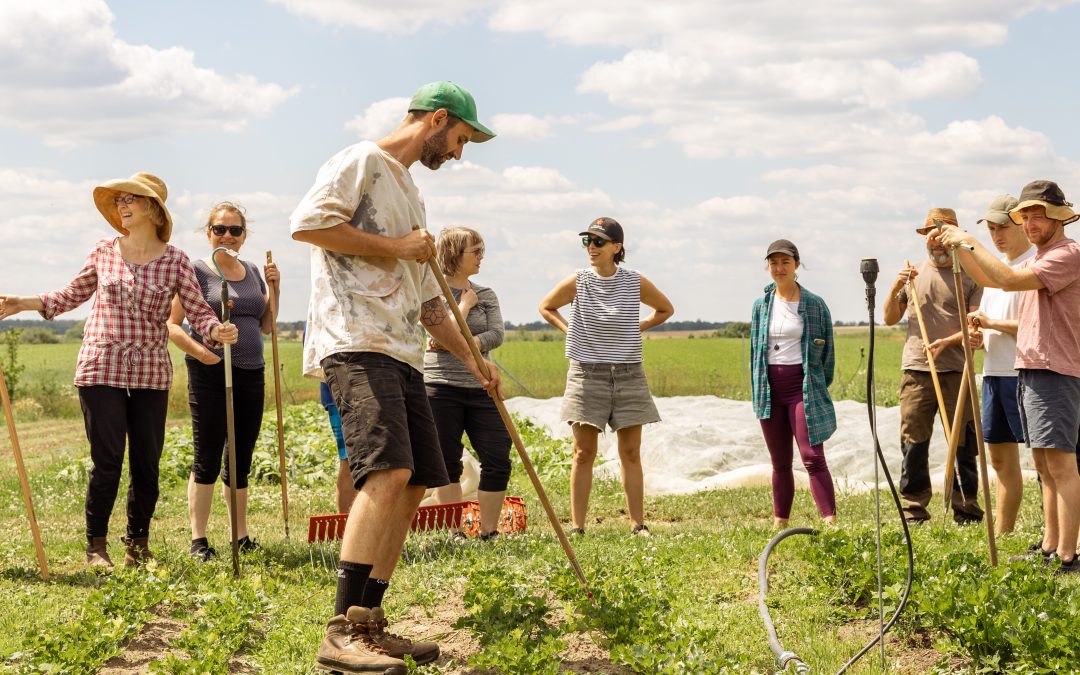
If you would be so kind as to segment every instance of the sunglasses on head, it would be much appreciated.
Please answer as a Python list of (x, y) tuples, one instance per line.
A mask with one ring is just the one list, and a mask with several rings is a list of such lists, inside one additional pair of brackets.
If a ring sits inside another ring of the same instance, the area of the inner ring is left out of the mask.
[(587, 236), (583, 236), (581, 241), (583, 247), (588, 248), (590, 244), (600, 248), (604, 247), (609, 242), (606, 240), (594, 237)]
[(227, 231), (232, 237), (239, 237), (245, 233), (245, 227), (241, 226), (234, 226), (214, 225), (209, 228), (215, 236), (224, 236)]

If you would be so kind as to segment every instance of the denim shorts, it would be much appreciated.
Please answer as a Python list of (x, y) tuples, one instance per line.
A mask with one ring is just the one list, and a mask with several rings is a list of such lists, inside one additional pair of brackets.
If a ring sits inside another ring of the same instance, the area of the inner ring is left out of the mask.
[(1018, 378), (1007, 376), (984, 376), (982, 384), (982, 413), (984, 442), (997, 444), (1004, 443), (1024, 443), (1024, 433), (1019, 406), (1017, 399)]
[(1031, 448), (1052, 448), (1065, 452), (1076, 452), (1077, 439), (1080, 428), (1080, 378), (1040, 369), (1019, 369), (1018, 395), (1025, 436)]
[(561, 418), (569, 424), (586, 424), (602, 431), (609, 426), (613, 431), (660, 421), (660, 416), (648, 388), (648, 383), (641, 363), (582, 363), (571, 359), (561, 413)]
[(360, 490), (369, 472), (401, 468), (412, 471), (409, 485), (439, 488), (449, 482), (421, 372), (407, 364), (380, 353), (370, 352), (346, 352), (329, 355), (321, 363), (329, 387), (341, 415), (343, 433), (350, 470), (355, 487)]

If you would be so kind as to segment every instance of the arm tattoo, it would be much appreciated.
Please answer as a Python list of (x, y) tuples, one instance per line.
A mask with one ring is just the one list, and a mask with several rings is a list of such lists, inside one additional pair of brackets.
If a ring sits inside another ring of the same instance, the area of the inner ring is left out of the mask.
[(425, 326), (436, 326), (441, 324), (446, 320), (447, 316), (446, 310), (440, 297), (436, 297), (423, 303), (421, 307), (421, 323)]

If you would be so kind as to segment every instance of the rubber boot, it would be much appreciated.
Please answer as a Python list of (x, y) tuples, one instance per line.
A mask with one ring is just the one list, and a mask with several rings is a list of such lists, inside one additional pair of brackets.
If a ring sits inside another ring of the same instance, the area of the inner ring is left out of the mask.
[(148, 547), (148, 537), (139, 537), (135, 538), (125, 537), (121, 539), (125, 546), (125, 555), (124, 566), (131, 567), (140, 566), (154, 558)]
[(107, 537), (92, 537), (88, 542), (86, 553), (86, 563), (91, 568), (96, 567), (113, 568), (114, 564), (109, 557), (107, 550)]

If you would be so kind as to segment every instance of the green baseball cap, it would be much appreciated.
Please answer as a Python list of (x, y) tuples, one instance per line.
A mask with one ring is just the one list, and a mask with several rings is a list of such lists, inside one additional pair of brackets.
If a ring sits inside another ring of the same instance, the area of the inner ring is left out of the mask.
[(473, 96), (461, 86), (449, 81), (440, 81), (424, 85), (417, 90), (409, 104), (409, 110), (430, 111), (444, 109), (451, 115), (464, 121), (477, 132), (471, 142), (481, 143), (493, 138), (496, 134), (477, 121), (477, 113), (476, 106)]

